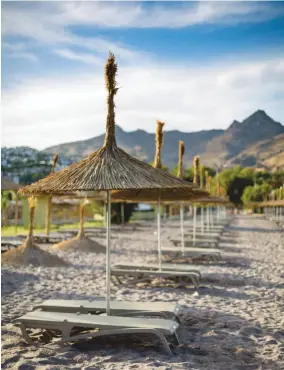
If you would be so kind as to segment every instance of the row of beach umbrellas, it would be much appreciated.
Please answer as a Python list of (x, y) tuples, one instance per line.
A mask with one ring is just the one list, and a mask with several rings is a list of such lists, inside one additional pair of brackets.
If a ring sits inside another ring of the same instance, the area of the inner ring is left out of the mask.
[[(118, 90), (116, 79), (117, 71), (117, 66), (114, 55), (110, 53), (105, 68), (105, 76), (107, 95), (107, 108), (106, 131), (104, 143), (102, 147), (82, 160), (58, 172), (54, 171), (57, 158), (55, 160), (50, 175), (37, 182), (20, 189), (20, 194), (28, 197), (49, 196), (49, 202), (47, 219), (50, 220), (51, 199), (53, 195), (66, 197), (71, 196), (98, 199), (102, 197), (102, 192), (106, 203), (106, 313), (110, 316), (110, 280), (111, 272), (110, 268), (111, 226), (111, 201), (124, 202), (151, 202), (157, 204), (158, 245), (159, 255), (159, 265), (161, 265), (160, 212), (161, 203), (170, 202), (180, 202), (181, 236), (183, 240), (183, 231), (184, 205), (188, 203), (195, 203), (194, 210), (194, 220), (196, 220), (196, 209), (197, 205), (201, 206), (203, 218), (203, 205), (218, 204), (225, 204), (225, 200), (218, 197), (210, 197), (209, 193), (203, 189), (198, 188), (196, 179), (193, 184), (183, 180), (183, 164), (184, 145), (181, 141), (179, 145), (179, 171), (177, 177), (162, 169), (161, 158), (161, 151), (163, 135), (162, 129), (164, 124), (158, 120), (156, 135), (156, 154), (154, 166), (145, 163), (129, 155), (117, 145), (115, 134), (115, 104), (114, 100)], [(6, 253), (6, 261), (22, 253), (27, 253), (27, 248), (36, 250), (32, 240), (32, 226), (30, 226), (29, 235), (23, 247)], [(31, 203), (31, 213), (33, 219), (35, 205)], [(46, 232), (50, 232), (50, 224), (48, 220)], [(81, 226), (81, 237), (84, 237), (83, 228)], [(210, 216), (208, 207), (207, 215)], [(53, 254), (53, 258), (59, 258)]]

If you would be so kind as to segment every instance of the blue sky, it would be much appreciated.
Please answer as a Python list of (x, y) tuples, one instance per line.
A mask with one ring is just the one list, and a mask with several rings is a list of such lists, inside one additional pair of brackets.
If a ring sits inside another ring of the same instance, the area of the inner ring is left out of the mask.
[(109, 50), (113, 51), (118, 61), (120, 90), (117, 99), (117, 123), (125, 130), (143, 129), (154, 132), (156, 119), (165, 120), (166, 130), (177, 129), (189, 132), (215, 128), (225, 128), (235, 119), (241, 120), (258, 109), (263, 109), (276, 120), (284, 124), (284, 2), (274, 2), (75, 2), (21, 2), (2, 2), (2, 146), (27, 145), (40, 149), (59, 143), (89, 138), (105, 132), (105, 94), (103, 76), (103, 68)]

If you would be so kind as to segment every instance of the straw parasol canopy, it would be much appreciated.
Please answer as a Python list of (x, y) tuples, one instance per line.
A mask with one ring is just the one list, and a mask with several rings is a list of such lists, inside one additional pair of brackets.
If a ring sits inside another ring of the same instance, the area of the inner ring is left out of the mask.
[(177, 177), (179, 178), (183, 178), (183, 158), (185, 150), (185, 146), (183, 141), (179, 141), (179, 153), (178, 168)]
[(194, 184), (198, 185), (199, 169), (199, 164), (200, 162), (199, 157), (198, 155), (194, 157), (193, 164), (193, 169), (194, 173), (193, 182)]
[(115, 136), (115, 109), (114, 98), (118, 90), (116, 81), (117, 67), (114, 55), (110, 53), (105, 68), (105, 77), (107, 93), (107, 107), (108, 111), (107, 116), (106, 133), (103, 147), (79, 162), (72, 165), (56, 173), (50, 175), (35, 183), (21, 189), (20, 192), (25, 195), (48, 194), (68, 194), (76, 192), (80, 192), (85, 193), (102, 190), (107, 191), (107, 228), (106, 271), (106, 285), (107, 289), (106, 312), (110, 315), (110, 190), (133, 190), (134, 192), (138, 189), (148, 191), (150, 190), (158, 195), (161, 189), (186, 189), (189, 194), (192, 187), (186, 182), (171, 175), (163, 170), (155, 168), (129, 155), (117, 146)]
[(34, 244), (33, 239), (33, 227), (36, 202), (34, 198), (30, 196), (29, 201), (30, 219), (29, 232), (27, 237), (23, 245), (6, 252), (2, 254), (2, 264), (11, 265), (31, 265), (38, 266), (53, 267), (68, 266), (68, 264), (59, 257), (41, 249), (40, 247)]
[(107, 249), (103, 245), (87, 237), (84, 232), (84, 213), (85, 207), (90, 203), (86, 198), (80, 206), (80, 228), (77, 236), (69, 240), (65, 240), (52, 246), (52, 249), (56, 250), (71, 251), (76, 251), (76, 250), (80, 251), (98, 253), (105, 253)]
[(161, 155), (161, 151), (163, 144), (163, 135), (164, 137), (163, 131), (163, 127), (165, 123), (158, 120), (157, 121), (157, 125), (155, 139), (156, 137), (156, 153), (154, 162), (153, 167), (161, 169), (162, 168)]
[(89, 192), (101, 190), (121, 190), (126, 189), (135, 191), (139, 189), (158, 193), (158, 189), (177, 189), (184, 188), (184, 192), (188, 191), (190, 193), (192, 186), (188, 183), (160, 169), (155, 168), (131, 156), (117, 146), (115, 136), (115, 126), (114, 97), (118, 90), (116, 81), (117, 65), (116, 66), (114, 55), (110, 54), (105, 69), (105, 73), (106, 85), (108, 93), (107, 101), (108, 109), (106, 131), (105, 139), (103, 147), (82, 160), (58, 172), (51, 174), (35, 183), (27, 186), (20, 189), (20, 193), (25, 195), (48, 194), (65, 194), (77, 192)]
[(199, 166), (200, 172), (200, 188), (203, 189), (204, 189), (204, 166), (202, 165)]
[(271, 207), (280, 206), (284, 206), (284, 199), (280, 200), (272, 200), (259, 203), (259, 206), (262, 207)]

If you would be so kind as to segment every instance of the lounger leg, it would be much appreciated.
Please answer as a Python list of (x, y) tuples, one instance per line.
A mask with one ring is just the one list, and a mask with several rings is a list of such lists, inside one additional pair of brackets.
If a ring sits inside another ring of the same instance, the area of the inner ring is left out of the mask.
[(174, 316), (176, 322), (177, 320), (177, 323), (181, 324), (181, 323), (180, 319), (178, 315), (174, 314), (173, 316)]
[(181, 344), (178, 336), (176, 332), (173, 334), (173, 339), (175, 344), (178, 345), (180, 345)]
[(67, 340), (70, 338), (71, 330), (72, 329), (69, 324), (65, 324), (65, 326), (63, 326), (61, 330), (62, 336), (62, 338), (63, 342), (69, 341)]
[(131, 328), (127, 329), (122, 329), (106, 330), (78, 335), (67, 338), (64, 339), (66, 340), (59, 341), (56, 343), (62, 343), (80, 340), (89, 338), (93, 338), (103, 336), (107, 336), (123, 334), (130, 334), (145, 333), (152, 334), (158, 338), (163, 347), (165, 351), (168, 355), (172, 355), (172, 353), (169, 345), (165, 337), (162, 333), (155, 329), (140, 329)]
[(192, 269), (190, 270), (186, 270), (186, 272), (193, 273), (197, 274), (199, 276), (200, 280), (202, 276), (199, 270), (196, 270)]
[(31, 339), (26, 330), (26, 328), (24, 324), (22, 323), (18, 326), (20, 326), (21, 331), (24, 338), (28, 343), (28, 344), (32, 345), (33, 343), (32, 339)]
[(114, 284), (117, 285), (118, 282), (120, 285), (123, 284), (121, 280), (118, 276), (115, 276), (115, 280), (113, 276), (112, 275), (111, 279)]
[(199, 285), (199, 283), (198, 283), (196, 278), (192, 276), (189, 277), (193, 284), (196, 289), (198, 289)]

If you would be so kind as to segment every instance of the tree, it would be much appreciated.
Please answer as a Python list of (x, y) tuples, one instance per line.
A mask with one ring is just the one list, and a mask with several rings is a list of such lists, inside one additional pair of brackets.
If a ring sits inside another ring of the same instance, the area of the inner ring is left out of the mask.
[(274, 188), (278, 188), (282, 186), (283, 186), (284, 182), (284, 172), (283, 170), (279, 170), (272, 173), (271, 178), (269, 181), (269, 184)]
[(9, 203), (11, 200), (15, 200), (16, 199), (16, 195), (14, 191), (6, 190), (2, 191), (1, 192), (1, 209), (3, 213), (3, 225), (6, 226), (8, 225), (8, 214), (7, 214)]
[(269, 194), (271, 190), (271, 186), (267, 184), (263, 184), (261, 185), (251, 186), (247, 186), (244, 190), (242, 197), (242, 200), (244, 204), (246, 204), (256, 202), (261, 202), (267, 199), (268, 195)]
[[(183, 179), (189, 182), (193, 182), (194, 171), (193, 166), (189, 166), (191, 167), (187, 167), (184, 171)], [(205, 166), (203, 166), (204, 172), (207, 171), (210, 176), (214, 176), (216, 173), (216, 171), (212, 168)], [(176, 176), (177, 176), (177, 171), (178, 167), (177, 165), (172, 168), (171, 173)]]

